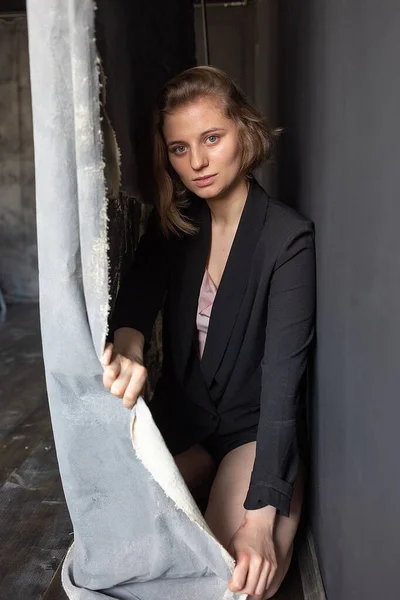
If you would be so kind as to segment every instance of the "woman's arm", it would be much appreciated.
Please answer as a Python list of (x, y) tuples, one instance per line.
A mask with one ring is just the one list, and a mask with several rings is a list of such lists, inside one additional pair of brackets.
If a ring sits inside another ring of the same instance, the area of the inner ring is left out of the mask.
[(168, 241), (162, 233), (157, 213), (154, 209), (149, 218), (147, 229), (139, 242), (132, 265), (122, 282), (110, 322), (110, 328), (107, 340), (114, 343), (107, 343), (102, 357), (104, 386), (114, 395), (122, 399), (124, 407), (132, 409), (142, 391), (148, 374), (143, 362), (143, 355), (150, 342), (155, 319), (162, 306), (167, 286), (170, 266), (170, 249)]
[(117, 330), (121, 328), (129, 328), (143, 333), (145, 349), (149, 344), (155, 319), (162, 306), (167, 286), (170, 263), (170, 246), (169, 242), (162, 232), (157, 212), (154, 208), (149, 218), (146, 232), (142, 235), (135, 253), (133, 262), (131, 267), (124, 277), (119, 290), (110, 323), (108, 339), (110, 341), (114, 335), (114, 342)]
[[(270, 287), (264, 357), (262, 361), (262, 385), (256, 455), (249, 489), (244, 505), (245, 509), (249, 511), (256, 510), (269, 505), (276, 508), (280, 514), (288, 516), (298, 462), (297, 431), (297, 418), (303, 378), (306, 369), (309, 347), (314, 334), (315, 292), (315, 257), (313, 228), (311, 223), (288, 239), (277, 261)], [(270, 518), (274, 517), (273, 510)]]
[(131, 359), (143, 364), (143, 356), (145, 339), (143, 334), (139, 331), (132, 328), (123, 327), (116, 330), (114, 334), (114, 351), (119, 353)]

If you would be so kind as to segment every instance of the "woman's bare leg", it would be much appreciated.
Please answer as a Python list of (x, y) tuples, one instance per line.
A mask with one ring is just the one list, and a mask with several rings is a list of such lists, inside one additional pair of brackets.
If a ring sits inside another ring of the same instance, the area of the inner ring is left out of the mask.
[[(224, 547), (228, 549), (231, 539), (242, 523), (245, 513), (243, 505), (248, 489), (255, 456), (256, 442), (251, 442), (238, 447), (226, 455), (221, 463), (213, 483), (205, 515), (206, 520), (214, 534)], [(249, 599), (267, 600), (276, 593), (285, 576), (290, 564), (293, 548), (293, 542), (298, 526), (301, 512), (303, 484), (303, 474), (301, 470), (294, 487), (294, 492), (291, 504), (290, 517), (277, 516), (274, 537), (278, 568), (273, 581), (266, 595), (262, 596), (249, 596)]]
[(215, 463), (211, 456), (200, 444), (196, 444), (187, 450), (173, 457), (188, 487), (203, 514), (206, 508), (211, 487), (217, 471)]

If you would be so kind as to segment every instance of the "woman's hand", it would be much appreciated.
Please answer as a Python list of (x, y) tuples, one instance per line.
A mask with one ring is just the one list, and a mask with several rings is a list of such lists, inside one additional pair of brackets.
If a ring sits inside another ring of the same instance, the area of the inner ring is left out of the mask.
[(258, 595), (262, 596), (271, 584), (277, 569), (277, 562), (273, 538), (276, 509), (270, 506), (260, 509), (247, 512), (242, 524), (232, 538), (228, 549), (230, 553), (236, 560), (236, 565), (231, 580), (228, 585), (230, 591), (251, 595)]
[(101, 361), (104, 369), (103, 376), (103, 384), (114, 395), (119, 398), (123, 399), (123, 405), (131, 410), (137, 401), (138, 397), (141, 393), (147, 378), (147, 371), (143, 364), (143, 347), (144, 339), (141, 333), (133, 329), (125, 328), (117, 331), (114, 337), (114, 344), (107, 343)]

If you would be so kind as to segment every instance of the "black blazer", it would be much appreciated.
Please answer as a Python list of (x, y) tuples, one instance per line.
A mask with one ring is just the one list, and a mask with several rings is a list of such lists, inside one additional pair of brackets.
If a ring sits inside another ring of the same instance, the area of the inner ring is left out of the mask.
[(309, 346), (314, 333), (315, 287), (314, 233), (312, 223), (287, 206), (270, 198), (253, 177), (248, 195), (223, 275), (213, 305), (203, 357), (198, 359), (196, 320), (198, 297), (211, 243), (211, 215), (206, 202), (194, 195), (185, 211), (199, 228), (198, 234), (167, 238), (161, 233), (156, 210), (152, 215), (146, 232), (140, 240), (133, 264), (120, 289), (111, 322), (111, 331), (123, 326), (132, 327), (142, 332), (148, 345), (157, 312), (163, 307), (163, 369), (149, 407), (173, 455), (206, 438), (210, 433), (233, 434), (258, 425), (256, 456), (245, 508), (252, 509), (271, 504), (282, 514), (288, 515), (297, 468), (299, 448), (305, 438), (303, 429), (304, 381)]

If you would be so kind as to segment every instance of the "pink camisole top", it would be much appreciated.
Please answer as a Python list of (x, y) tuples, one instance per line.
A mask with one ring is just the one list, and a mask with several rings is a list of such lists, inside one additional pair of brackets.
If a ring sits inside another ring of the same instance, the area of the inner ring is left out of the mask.
[(208, 271), (206, 268), (203, 278), (199, 294), (198, 306), (196, 323), (198, 332), (198, 346), (200, 358), (202, 357), (204, 350), (208, 329), (211, 312), (216, 294), (217, 288), (210, 276)]

